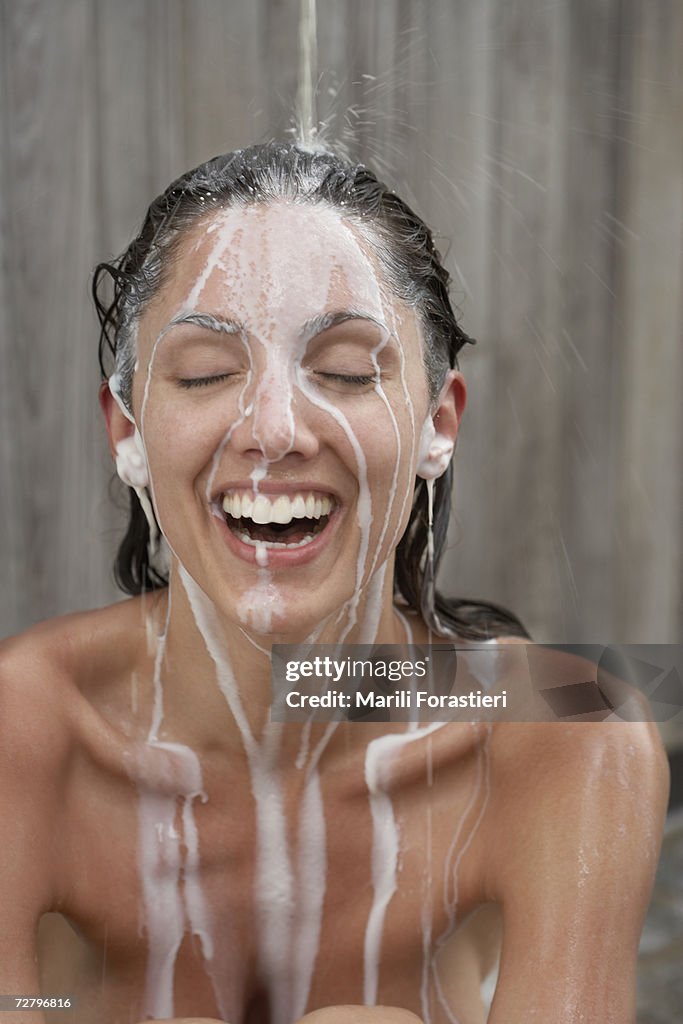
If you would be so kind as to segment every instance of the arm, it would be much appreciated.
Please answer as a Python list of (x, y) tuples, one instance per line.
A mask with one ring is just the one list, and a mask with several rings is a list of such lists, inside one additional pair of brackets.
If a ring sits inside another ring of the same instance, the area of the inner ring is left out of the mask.
[[(26, 666), (18, 665), (16, 659), (3, 657), (0, 667), (0, 821), (2, 825), (2, 843), (0, 847), (0, 994), (40, 996), (36, 943), (39, 918), (50, 908), (52, 897), (50, 855), (51, 829), (57, 807), (56, 793), (61, 744), (57, 726), (48, 717), (40, 686), (34, 686), (26, 673)], [(1, 1024), (46, 1024), (43, 1012), (10, 1010), (0, 1013)]]
[(668, 789), (668, 768), (655, 728), (647, 723), (576, 723), (567, 724), (507, 726), (498, 731), (492, 754), (492, 805), (483, 849), (489, 850), (486, 885), (491, 897), (502, 905), (504, 934), (499, 978), (488, 1024), (526, 1024), (529, 1020), (568, 1024), (598, 1020), (608, 1024), (632, 1024), (635, 1020), (635, 974), (638, 943), (657, 864)]

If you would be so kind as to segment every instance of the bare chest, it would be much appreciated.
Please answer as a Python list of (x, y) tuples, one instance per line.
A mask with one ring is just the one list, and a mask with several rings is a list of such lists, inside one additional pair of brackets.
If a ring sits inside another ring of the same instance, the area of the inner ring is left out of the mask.
[(337, 771), (273, 770), (265, 761), (233, 764), (214, 757), (202, 764), (202, 792), (180, 793), (153, 780), (129, 786), (104, 778), (88, 780), (88, 792), (73, 802), (68, 831), (79, 839), (65, 860), (64, 913), (80, 932), (79, 951), (72, 959), (72, 983), (82, 996), (80, 1010), (109, 1024), (152, 1017), (204, 1015), (247, 1024), (288, 1024), (313, 1008), (341, 1003), (383, 1003), (412, 1009), (439, 1022), (476, 997), (480, 949), (476, 942), (453, 942), (456, 927), (478, 900), (471, 853), (486, 802), (485, 769), (481, 752), (470, 750), (461, 760), (438, 770), (418, 757), (407, 758), (396, 771), (380, 772), (369, 782), (366, 758), (348, 760)]

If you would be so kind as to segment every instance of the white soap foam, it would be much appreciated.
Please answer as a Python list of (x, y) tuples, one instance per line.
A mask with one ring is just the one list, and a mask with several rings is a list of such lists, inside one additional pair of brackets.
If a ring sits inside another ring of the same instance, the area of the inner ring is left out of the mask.
[[(249, 765), (257, 815), (257, 878), (255, 891), (261, 962), (268, 984), (276, 1024), (286, 1024), (304, 1011), (317, 953), (325, 886), (324, 811), (317, 772), (310, 768), (299, 819), (297, 870), (293, 872), (277, 764), (280, 731), (269, 722), (259, 744), (251, 733), (217, 622), (217, 612), (181, 565), (181, 576), (195, 619), (216, 667), (217, 681), (241, 733)], [(253, 433), (264, 458), (251, 474), (255, 490), (267, 475), (269, 465), (283, 459), (296, 445), (296, 424), (293, 407), (295, 389), (313, 405), (325, 411), (343, 431), (354, 454), (358, 484), (357, 514), (360, 537), (353, 597), (347, 602), (347, 623), (341, 633), (342, 641), (355, 625), (363, 588), (369, 588), (361, 636), (374, 639), (380, 616), (386, 563), (375, 572), (380, 544), (385, 538), (389, 516), (384, 520), (374, 556), (368, 551), (373, 515), (365, 453), (346, 415), (312, 387), (301, 367), (307, 343), (301, 342), (292, 360), (293, 325), (301, 324), (303, 307), (291, 309), (291, 294), (275, 285), (267, 298), (263, 327), (243, 338), (254, 366), (251, 345), (262, 345), (265, 367), (249, 406), (243, 404), (251, 378), (240, 395), (239, 418), (230, 425), (213, 457), (211, 483), (237, 426), (253, 415)], [(366, 929), (364, 958), (366, 1002), (375, 1002), (385, 913), (396, 887), (400, 836), (391, 801), (384, 789), (388, 760), (399, 747), (442, 725), (437, 723), (420, 731), (412, 725), (404, 735), (382, 737), (367, 746), (366, 775), (373, 825), (373, 904)], [(248, 268), (255, 255), (276, 270), (287, 266), (289, 238), (250, 239), (248, 232), (242, 234), (230, 268), (237, 262), (243, 273), (231, 276), (231, 286), (241, 282), (241, 303), (253, 321), (265, 298), (254, 291)], [(274, 613), (281, 611), (281, 595), (264, 565), (258, 565), (256, 583), (241, 594), (245, 627), (266, 634), (271, 627)], [(185, 300), (184, 308), (194, 309), (216, 269), (226, 265), (225, 254), (246, 211), (228, 211), (206, 231), (215, 235), (206, 263)], [(355, 292), (377, 306), (377, 319), (385, 320), (380, 286), (364, 253), (364, 263), (350, 274)], [(177, 952), (170, 938), (166, 958), (155, 962), (156, 989), (168, 993), (169, 964)], [(397, 468), (402, 459), (401, 440), (396, 419), (379, 381), (374, 388), (386, 408), (395, 438)], [(191, 871), (198, 880), (197, 837), (182, 812)], [(143, 435), (154, 358), (169, 325), (155, 341), (146, 379), (141, 422)], [(189, 918), (201, 924), (201, 890), (191, 887)], [(322, 274), (316, 300), (323, 309), (330, 281)], [(389, 512), (395, 503), (399, 469), (395, 469), (389, 490)], [(403, 372), (404, 350), (397, 338), (401, 359), (401, 375), (413, 425), (414, 416)], [(349, 252), (361, 253), (353, 233), (346, 227)], [(212, 948), (209, 931), (200, 930), (205, 956)], [(305, 898), (299, 888), (304, 878), (314, 882)], [(295, 968), (293, 977), (287, 951), (295, 949)], [(403, 489), (401, 515), (411, 492)], [(306, 761), (307, 753), (298, 752), (297, 767)], [(415, 446), (414, 430), (411, 430), (411, 465)], [(316, 763), (323, 748), (321, 744), (311, 760)]]
[(400, 837), (392, 802), (386, 791), (390, 782), (392, 762), (407, 744), (424, 737), (443, 727), (444, 723), (432, 723), (421, 728), (414, 727), (409, 731), (399, 734), (394, 733), (376, 738), (368, 743), (365, 758), (365, 779), (368, 792), (373, 828), (372, 865), (373, 900), (366, 925), (364, 944), (364, 1005), (375, 1005), (377, 1001), (382, 938), (387, 908), (397, 888), (397, 874)]
[(442, 476), (445, 472), (452, 457), (455, 441), (436, 431), (431, 415), (424, 420), (421, 433), (417, 469), (417, 474), (424, 479), (430, 481)]

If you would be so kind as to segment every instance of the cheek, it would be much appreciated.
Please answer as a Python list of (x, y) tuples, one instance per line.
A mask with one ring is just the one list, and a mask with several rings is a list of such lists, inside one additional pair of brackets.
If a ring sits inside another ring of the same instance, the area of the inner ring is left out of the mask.
[(377, 480), (377, 486), (373, 488), (373, 502), (377, 511), (377, 519), (389, 523), (386, 531), (381, 523), (376, 524), (384, 558), (397, 545), (409, 521), (415, 487), (416, 468), (419, 454), (420, 430), (429, 408), (426, 382), (419, 366), (413, 375), (406, 374), (404, 385), (387, 392), (387, 398), (391, 398), (390, 409), (383, 408), (381, 422), (378, 415), (371, 433), (376, 470), (371, 476)]
[(235, 419), (224, 402), (220, 409), (212, 409), (207, 405), (190, 405), (180, 402), (150, 400), (144, 422), (144, 441), (155, 495), (158, 499), (170, 489), (176, 489), (192, 484), (221, 450), (224, 439)]
[(407, 521), (413, 494), (417, 448), (416, 427), (413, 421), (416, 414), (411, 415), (404, 402), (402, 409), (393, 404), (388, 408), (383, 404), (377, 407), (364, 425), (364, 437), (368, 477), (373, 506), (373, 519), (381, 526), (382, 521), (391, 519), (393, 528), (397, 528), (398, 521)]

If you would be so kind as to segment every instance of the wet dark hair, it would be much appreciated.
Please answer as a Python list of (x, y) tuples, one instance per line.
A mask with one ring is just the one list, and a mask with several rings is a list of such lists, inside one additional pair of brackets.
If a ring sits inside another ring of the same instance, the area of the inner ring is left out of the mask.
[[(449, 368), (458, 368), (457, 355), (465, 343), (475, 343), (458, 325), (449, 297), (449, 279), (428, 227), (395, 192), (379, 181), (365, 165), (351, 163), (326, 150), (311, 152), (293, 144), (268, 143), (216, 157), (177, 178), (150, 206), (140, 232), (118, 259), (96, 267), (91, 288), (100, 323), (99, 360), (104, 380), (115, 367), (120, 383), (120, 396), (130, 411), (137, 325), (148, 301), (157, 293), (176, 257), (184, 232), (217, 209), (286, 200), (330, 206), (354, 221), (372, 246), (395, 294), (414, 307), (423, 330), (425, 367), (431, 402), (436, 400)], [(396, 551), (395, 590), (436, 632), (447, 632), (464, 639), (478, 640), (508, 635), (530, 638), (519, 619), (505, 608), (487, 601), (446, 598), (434, 590), (434, 578), (444, 550), (451, 506), (452, 470), (452, 465), (434, 484), (433, 507), (434, 554), (431, 566), (427, 557), (428, 497), (426, 481), (417, 478), (410, 520)], [(116, 557), (115, 577), (122, 590), (133, 595), (168, 585), (164, 571), (149, 558), (149, 528), (135, 493), (131, 488), (129, 525)]]

